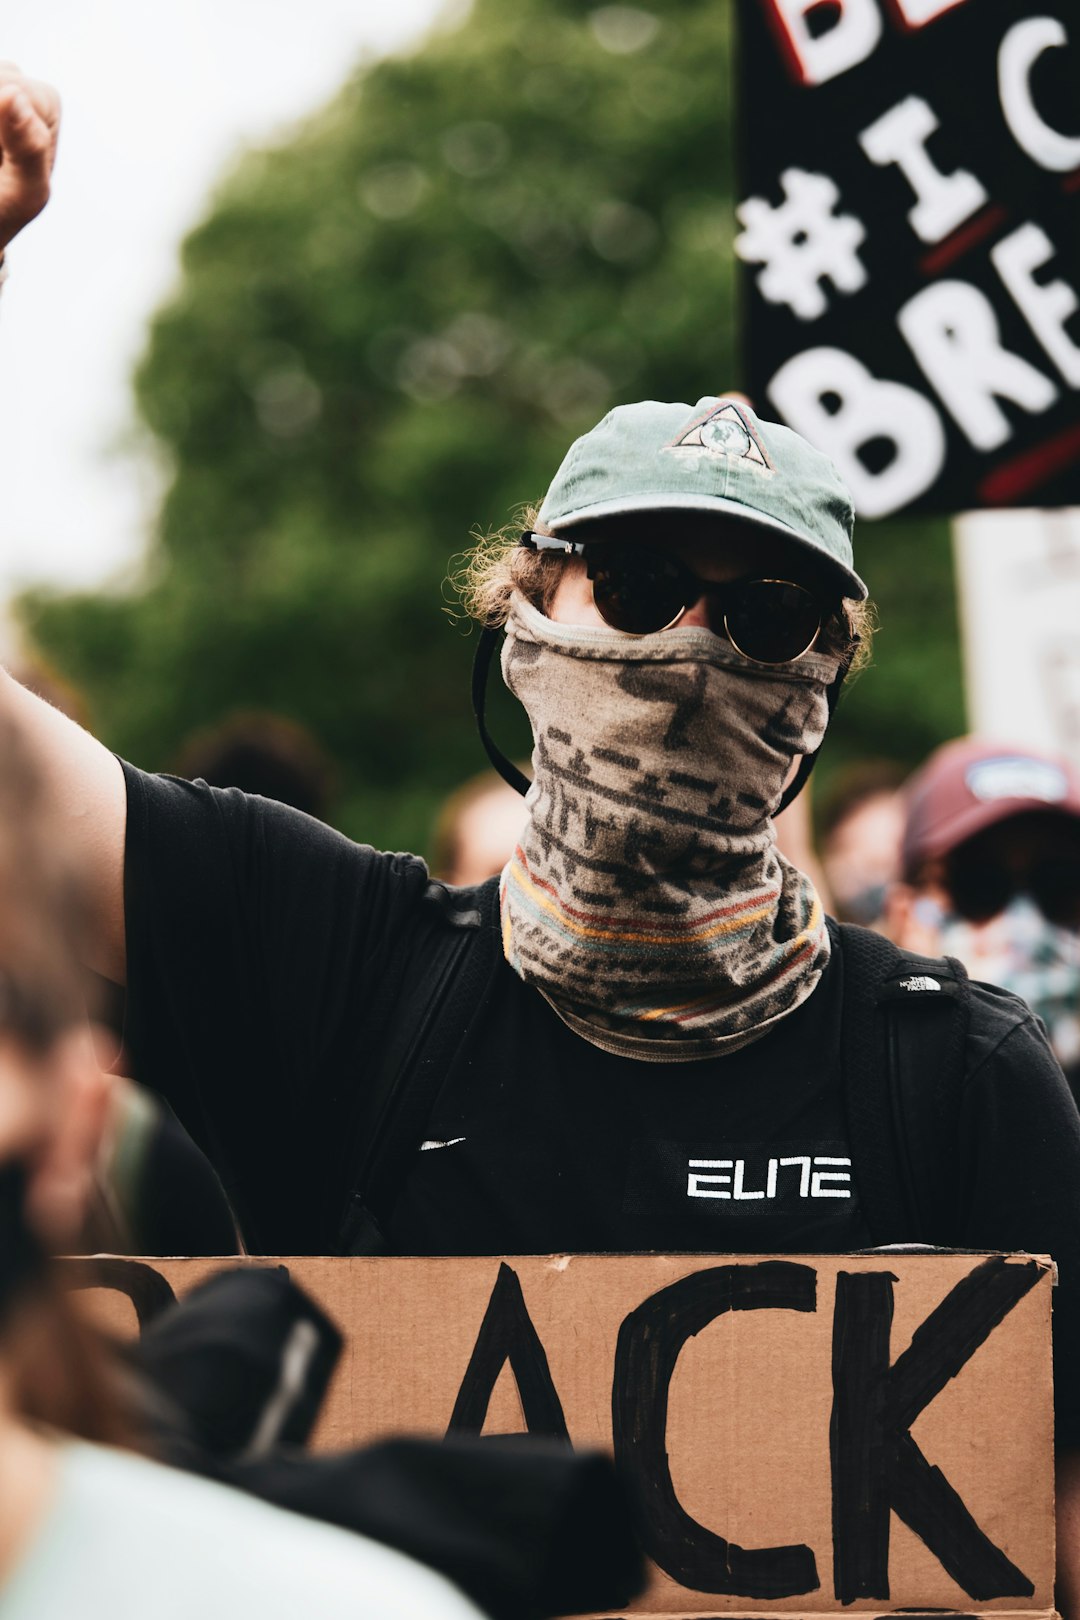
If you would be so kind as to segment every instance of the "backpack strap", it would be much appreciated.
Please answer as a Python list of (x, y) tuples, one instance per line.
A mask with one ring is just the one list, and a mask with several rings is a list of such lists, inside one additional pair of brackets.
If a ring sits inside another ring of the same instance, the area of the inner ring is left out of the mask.
[(404, 1179), (411, 1158), (421, 1142), (437, 1096), (486, 998), (502, 955), (498, 930), (499, 880), (497, 876), (475, 886), (457, 888), (432, 880), (421, 897), (421, 924), (404, 939), (386, 971), (387, 982), (400, 984), (399, 992), (381, 1006), (367, 1033), (368, 1049), (377, 1054), (374, 1072), (366, 1081), (350, 1140), (359, 1144), (360, 1154), (339, 1227), (338, 1252), (347, 1255), (372, 1255), (388, 1252), (383, 1230)]
[(901, 950), (881, 936), (853, 925), (841, 925), (833, 935), (842, 963), (841, 1061), (854, 1178), (875, 1246), (898, 1243), (926, 1243), (948, 1247), (959, 1234), (963, 1166), (957, 1149), (971, 996), (966, 971), (958, 960), (922, 958)]

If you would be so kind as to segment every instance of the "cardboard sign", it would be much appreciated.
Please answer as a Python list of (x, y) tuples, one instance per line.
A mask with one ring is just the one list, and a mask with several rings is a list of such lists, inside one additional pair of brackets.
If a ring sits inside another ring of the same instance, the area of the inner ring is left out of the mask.
[(863, 516), (877, 517), (906, 508), (951, 512), (969, 507), (1080, 503), (1080, 128), (1074, 96), (1080, 64), (1080, 16), (1063, 0), (742, 0), (740, 87), (741, 197), (736, 250), (744, 264), (748, 390), (763, 415), (776, 413), (834, 459)]
[[(1028, 1256), (880, 1253), (843, 1257), (562, 1256), (509, 1259), (302, 1259), (279, 1261), (339, 1324), (347, 1339), (317, 1441), (336, 1448), (398, 1433), (530, 1431), (614, 1452), (652, 1569), (649, 1587), (630, 1612), (649, 1616), (881, 1613), (912, 1609), (1049, 1615), (1053, 1606), (1052, 1396), (1049, 1345), (1051, 1264)], [(72, 1286), (91, 1290), (95, 1313), (127, 1333), (226, 1261), (66, 1261)]]

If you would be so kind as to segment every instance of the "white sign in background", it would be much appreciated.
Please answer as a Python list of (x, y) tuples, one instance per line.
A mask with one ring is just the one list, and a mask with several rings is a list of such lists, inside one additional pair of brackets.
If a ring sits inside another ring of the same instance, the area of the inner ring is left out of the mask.
[(992, 738), (1062, 751), (1080, 765), (1080, 507), (1051, 510), (1009, 510), (968, 513), (955, 520), (954, 536), (964, 653), (968, 729)]

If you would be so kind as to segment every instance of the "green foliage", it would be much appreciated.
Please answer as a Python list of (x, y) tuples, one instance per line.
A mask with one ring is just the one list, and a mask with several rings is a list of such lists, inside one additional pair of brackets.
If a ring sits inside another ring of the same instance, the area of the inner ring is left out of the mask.
[[(687, 398), (734, 386), (729, 6), (712, 0), (595, 9), (577, 0), (478, 0), (468, 22), (409, 56), (358, 70), (335, 100), (278, 147), (244, 156), (184, 246), (181, 289), (155, 320), (135, 385), (140, 412), (174, 467), (144, 582), (134, 594), (24, 598), (22, 618), (55, 665), (87, 692), (103, 739), (149, 768), (165, 766), (186, 733), (235, 707), (271, 707), (307, 724), (341, 762), (343, 827), (378, 844), (422, 848), (437, 799), (482, 762), (467, 708), (470, 637), (447, 619), (441, 587), (449, 555), (541, 493), (571, 439), (620, 399)], [(926, 678), (952, 680), (941, 535), (896, 533), (908, 559), (925, 556), (926, 599), (916, 612), (880, 530), (871, 541), (875, 576), (886, 582), (882, 664), (844, 706), (845, 747), (918, 753), (957, 722), (951, 703), (926, 704)], [(523, 751), (522, 723), (498, 700), (496, 721), (509, 751)]]

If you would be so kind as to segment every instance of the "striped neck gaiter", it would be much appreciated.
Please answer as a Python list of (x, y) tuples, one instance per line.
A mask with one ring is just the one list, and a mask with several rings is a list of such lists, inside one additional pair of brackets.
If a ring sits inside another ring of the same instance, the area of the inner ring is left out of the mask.
[(637, 638), (609, 628), (558, 624), (515, 595), (502, 654), (503, 678), (528, 712), (535, 740), (529, 822), (502, 879), (503, 946), (511, 967), (544, 995), (572, 1030), (604, 1050), (652, 1061), (689, 1060), (745, 1046), (802, 1003), (820, 980), (830, 949), (822, 907), (811, 881), (777, 852), (772, 820), (794, 758), (818, 748), (827, 723), (826, 687), (837, 672), (837, 658), (811, 653), (794, 663), (768, 668), (753, 664), (710, 630), (682, 626)]

